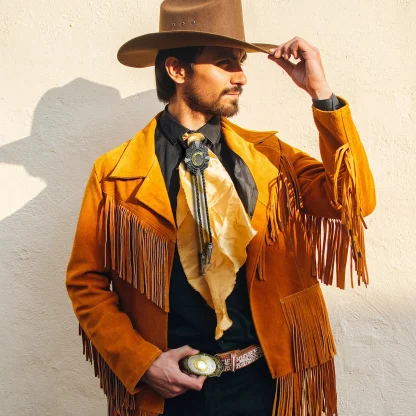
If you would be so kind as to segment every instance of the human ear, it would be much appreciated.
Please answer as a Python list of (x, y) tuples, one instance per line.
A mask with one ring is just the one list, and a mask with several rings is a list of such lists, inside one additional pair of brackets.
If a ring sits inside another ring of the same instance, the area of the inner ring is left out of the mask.
[(180, 63), (177, 58), (173, 57), (168, 57), (165, 62), (165, 68), (169, 76), (175, 83), (182, 84), (185, 82), (185, 69), (184, 67), (180, 65)]

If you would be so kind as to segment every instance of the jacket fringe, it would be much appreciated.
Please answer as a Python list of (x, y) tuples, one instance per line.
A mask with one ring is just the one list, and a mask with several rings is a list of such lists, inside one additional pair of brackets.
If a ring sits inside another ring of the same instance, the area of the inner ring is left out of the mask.
[(332, 359), (325, 363), (298, 372), (294, 372), (277, 379), (275, 396), (272, 416), (322, 416), (323, 413), (327, 416), (338, 416), (334, 360)]
[(336, 353), (336, 349), (330, 326), (328, 315), (319, 283), (317, 284), (300, 292), (282, 299), (281, 303), (284, 314), (292, 336), (293, 351), (295, 371), (277, 379), (275, 402), (272, 416), (322, 416), (323, 412), (328, 416), (337, 416), (336, 382), (333, 357)]
[(364, 230), (366, 226), (357, 194), (357, 187), (354, 164), (348, 142), (337, 150), (335, 157), (332, 197), (331, 203), (336, 210), (340, 211), (341, 219), (328, 218), (302, 213), (303, 206), (299, 183), (293, 166), (285, 155), (281, 156), (279, 166), (279, 175), (271, 192), (270, 206), (268, 216), (268, 226), (266, 234), (266, 244), (270, 245), (277, 241), (279, 230), (285, 238), (285, 242), (293, 252), (292, 236), (294, 221), (299, 222), (303, 227), (311, 261), (311, 273), (323, 283), (329, 285), (333, 284), (336, 275), (336, 286), (345, 290), (345, 280), (347, 261), (350, 256), (350, 272), (351, 286), (354, 287), (353, 275), (355, 269), (358, 285), (362, 282), (367, 285), (369, 281), (365, 255)]
[(293, 221), (300, 218), (300, 210), (303, 206), (300, 190), (294, 168), (286, 156), (281, 154), (279, 166), (279, 173), (275, 183), (272, 187), (268, 215), (268, 228), (266, 234), (266, 244), (271, 245), (277, 241), (278, 237), (279, 231), (287, 237), (288, 232), (291, 227)]
[[(357, 180), (353, 157), (351, 152), (349, 143), (347, 143), (338, 149), (335, 156), (334, 187), (334, 205), (337, 210), (341, 211), (341, 222), (346, 228), (350, 242), (351, 268), (351, 281), (353, 286), (352, 277), (352, 260), (354, 263), (356, 272), (358, 279), (358, 284), (362, 281), (368, 285), (368, 272), (366, 262), (364, 238), (364, 228), (367, 228), (364, 220), (360, 203), (357, 193)], [(347, 257), (347, 251), (344, 256)]]
[[(100, 379), (100, 386), (107, 397), (108, 403), (108, 416), (118, 415), (123, 416), (138, 416), (135, 412), (135, 400), (134, 395), (130, 394), (120, 380), (111, 369), (93, 345), (81, 326), (79, 326), (79, 333), (82, 337), (83, 351), (87, 361), (90, 361), (94, 367), (95, 376)], [(140, 416), (149, 416), (145, 414), (139, 413)]]
[(336, 348), (331, 329), (328, 315), (322, 292), (318, 283), (313, 286), (302, 291), (284, 298), (280, 300), (287, 323), (292, 334), (293, 349), (295, 368), (296, 372), (322, 364), (333, 358), (336, 353)]
[(257, 272), (259, 280), (266, 281), (266, 255), (265, 247), (262, 247), (260, 251), (259, 259), (258, 261), (257, 268)]
[(123, 206), (118, 203), (111, 197), (107, 195), (105, 204), (106, 240), (105, 266), (111, 268), (123, 280), (131, 284), (150, 300), (164, 310), (168, 312), (168, 295), (166, 291), (168, 275), (168, 240), (160, 235), (152, 228)]

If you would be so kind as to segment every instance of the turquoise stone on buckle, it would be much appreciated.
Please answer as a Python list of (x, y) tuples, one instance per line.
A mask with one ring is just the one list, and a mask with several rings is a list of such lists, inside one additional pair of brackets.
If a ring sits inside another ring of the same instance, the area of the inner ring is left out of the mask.
[(213, 356), (209, 354), (203, 353), (198, 354), (186, 357), (180, 361), (180, 365), (181, 369), (187, 372), (198, 376), (215, 377), (219, 377), (222, 373), (224, 369), (224, 366), (222, 362), (217, 356)]

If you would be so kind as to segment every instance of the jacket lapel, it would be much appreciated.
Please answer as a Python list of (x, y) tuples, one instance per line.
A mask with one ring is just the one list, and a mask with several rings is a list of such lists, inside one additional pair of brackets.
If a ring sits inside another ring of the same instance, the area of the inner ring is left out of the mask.
[(278, 170), (269, 160), (269, 159), (255, 148), (255, 144), (276, 133), (276, 131), (254, 132), (240, 128), (223, 118), (222, 125), (224, 136), (227, 146), (241, 157), (247, 165), (253, 175), (258, 191), (258, 201), (267, 206), (269, 201), (269, 190), (270, 182), (276, 179)]
[(142, 178), (144, 179), (135, 196), (137, 200), (167, 220), (174, 227), (175, 223), (165, 183), (159, 163), (155, 153), (155, 132), (158, 120), (161, 113), (159, 113), (150, 123), (131, 140), (112, 173), (109, 177), (126, 180)]
[(254, 276), (261, 248), (264, 241), (267, 222), (267, 209), (269, 202), (270, 187), (274, 184), (278, 175), (278, 168), (273, 164), (269, 160), (266, 156), (255, 148), (256, 144), (276, 133), (276, 131), (271, 131), (257, 132), (243, 129), (233, 124), (226, 119), (222, 117), (222, 126), (224, 138), (228, 147), (242, 158), (251, 172), (256, 184), (258, 191), (258, 196), (256, 205), (252, 219), (252, 226), (257, 232), (256, 236), (251, 241), (247, 248), (247, 260), (246, 271), (248, 288), (250, 287)]

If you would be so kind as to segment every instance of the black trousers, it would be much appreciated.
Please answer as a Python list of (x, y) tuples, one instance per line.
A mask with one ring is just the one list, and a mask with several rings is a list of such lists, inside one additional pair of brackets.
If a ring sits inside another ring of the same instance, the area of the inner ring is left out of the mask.
[(235, 372), (230, 372), (224, 373), (218, 378), (209, 378), (205, 381), (202, 391), (197, 391), (189, 390), (185, 393), (174, 398), (165, 400), (165, 409), (163, 416), (271, 416), (276, 386), (276, 381), (272, 379), (266, 363), (264, 357), (247, 367), (240, 369)]

